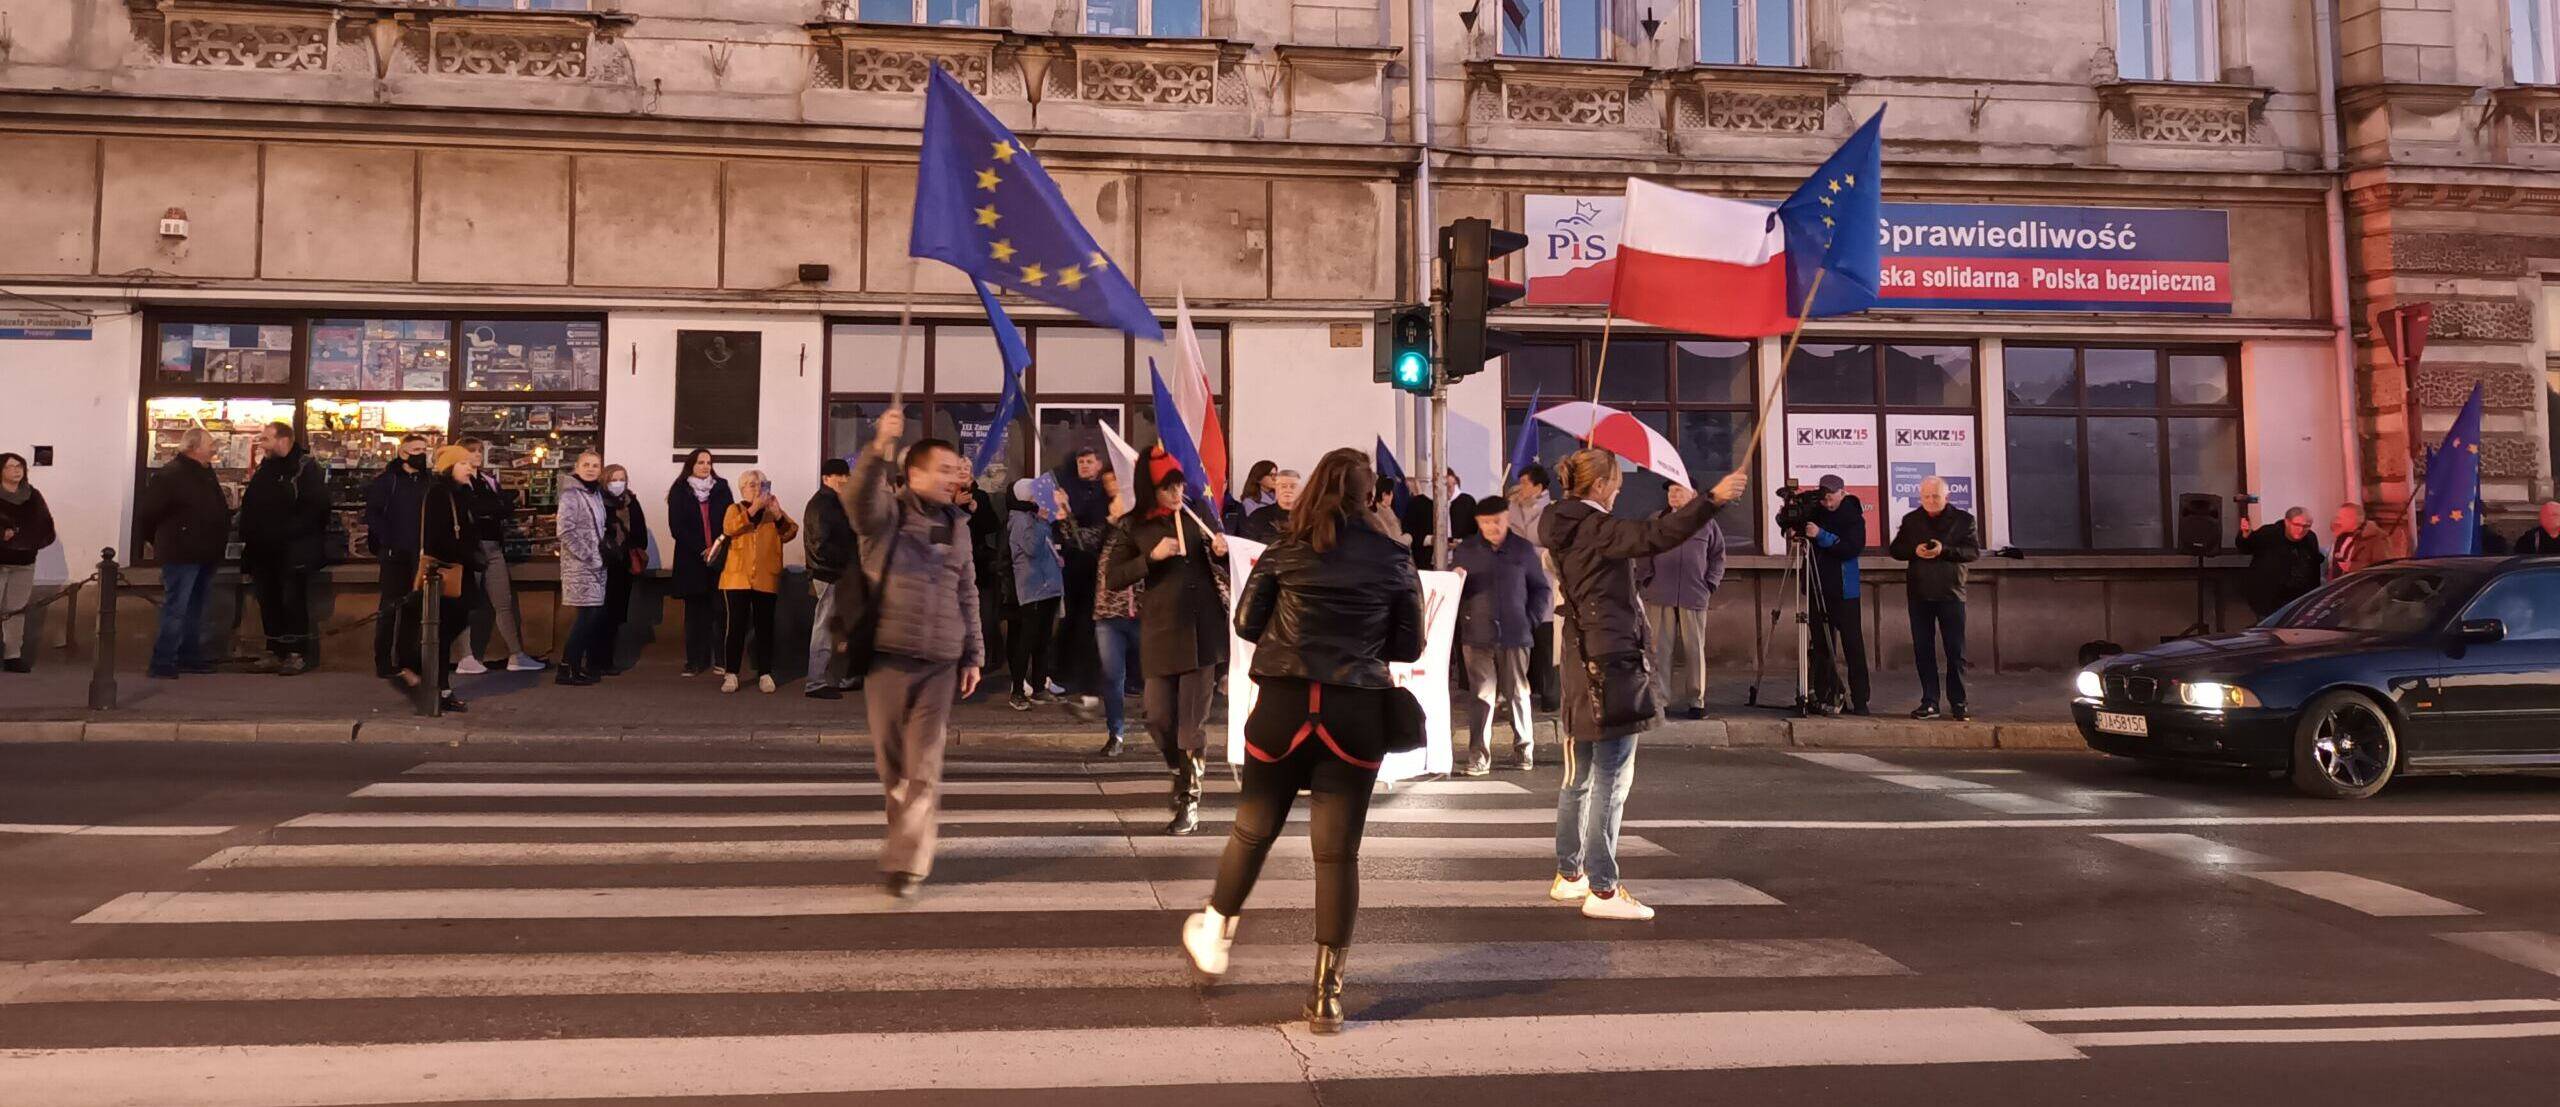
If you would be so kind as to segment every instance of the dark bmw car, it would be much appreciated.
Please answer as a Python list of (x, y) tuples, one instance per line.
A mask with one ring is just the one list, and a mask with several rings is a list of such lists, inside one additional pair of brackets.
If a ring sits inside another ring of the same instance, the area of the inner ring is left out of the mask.
[(2326, 798), (2369, 798), (2399, 774), (2560, 769), (2560, 557), (2434, 559), (2393, 563), (2343, 577), (2295, 601), (2254, 629), (2183, 640), (2105, 659), (2075, 674), (2073, 713), (2086, 742), (2101, 752), (2134, 758), (2286, 771), (2300, 790)]

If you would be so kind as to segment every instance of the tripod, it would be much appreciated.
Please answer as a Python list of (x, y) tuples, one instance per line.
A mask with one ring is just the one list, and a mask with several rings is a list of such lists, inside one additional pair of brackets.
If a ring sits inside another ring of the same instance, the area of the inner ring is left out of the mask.
[[(1799, 535), (1790, 534), (1788, 538), (1788, 560), (1781, 577), (1782, 599), (1770, 609), (1768, 632), (1760, 636), (1755, 651), (1755, 676), (1745, 699), (1750, 706), (1762, 706), (1760, 691), (1765, 678), (1765, 661), (1769, 641), (1776, 636), (1779, 619), (1791, 610), (1794, 614), (1795, 640), (1796, 697), (1791, 707), (1780, 707), (1804, 718), (1814, 713), (1815, 703), (1811, 685), (1811, 634), (1833, 634), (1826, 605), (1812, 562), (1812, 544)], [(1835, 669), (1827, 685), (1836, 690), (1841, 683)], [(1827, 654), (1836, 658), (1840, 651), (1834, 647)]]

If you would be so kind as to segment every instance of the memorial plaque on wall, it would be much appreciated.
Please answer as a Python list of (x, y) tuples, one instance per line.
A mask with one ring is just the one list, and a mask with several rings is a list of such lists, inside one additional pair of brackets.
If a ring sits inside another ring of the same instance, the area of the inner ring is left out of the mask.
[(677, 335), (673, 445), (680, 451), (698, 447), (716, 450), (753, 449), (758, 445), (760, 390), (760, 331), (679, 331)]

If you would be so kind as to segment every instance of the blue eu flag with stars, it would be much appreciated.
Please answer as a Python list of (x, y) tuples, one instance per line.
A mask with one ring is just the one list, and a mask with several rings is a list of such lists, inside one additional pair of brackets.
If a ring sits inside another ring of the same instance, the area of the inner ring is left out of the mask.
[(931, 75), (926, 101), (910, 246), (911, 256), (941, 260), (984, 282), (1072, 312), (1085, 319), (1150, 341), (1162, 341), (1162, 328), (1128, 279), (1082, 226), (1058, 188), (1026, 147), (948, 73), (937, 66)]
[(2477, 383), (2442, 444), (2430, 456), (2424, 485), (2423, 514), (2419, 522), (2415, 554), (2419, 557), (2465, 556), (2479, 553), (2479, 522), (2477, 515), (2480, 470), (2479, 457), (2484, 400), (2483, 387)]
[(1881, 125), (1886, 111), (1881, 107), (1777, 209), (1777, 218), (1785, 227), (1788, 275), (1787, 306), (1801, 318), (1821, 318), (1865, 311), (1878, 303), (1881, 287), (1880, 224), (1882, 196)]

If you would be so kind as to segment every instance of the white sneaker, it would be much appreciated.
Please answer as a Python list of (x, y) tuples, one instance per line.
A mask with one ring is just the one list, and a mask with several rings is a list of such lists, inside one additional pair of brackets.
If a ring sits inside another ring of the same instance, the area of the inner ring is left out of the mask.
[(1582, 900), (1589, 896), (1588, 878), (1567, 879), (1559, 874), (1554, 880), (1549, 892), (1549, 899), (1559, 902), (1572, 902)]
[(487, 673), (489, 669), (474, 655), (465, 655), (455, 662), (455, 672), (464, 675), (481, 675)]
[(542, 671), (549, 667), (546, 662), (520, 652), (513, 655), (508, 661), (507, 670), (513, 672), (525, 672)]
[(776, 691), (776, 683), (770, 675), (760, 675), (758, 679), (758, 687), (760, 692), (769, 694)]
[(740, 683), (736, 674), (724, 674), (719, 690), (723, 693), (736, 693), (739, 689)]
[(1204, 907), (1201, 911), (1186, 918), (1181, 935), (1182, 943), (1194, 966), (1202, 974), (1213, 977), (1222, 976), (1228, 969), (1230, 951), (1238, 923), (1238, 919), (1221, 916), (1213, 907)]
[(1655, 910), (1637, 901), (1623, 884), (1611, 895), (1605, 897), (1594, 894), (1582, 901), (1582, 913), (1586, 918), (1626, 921), (1645, 921), (1654, 918)]

